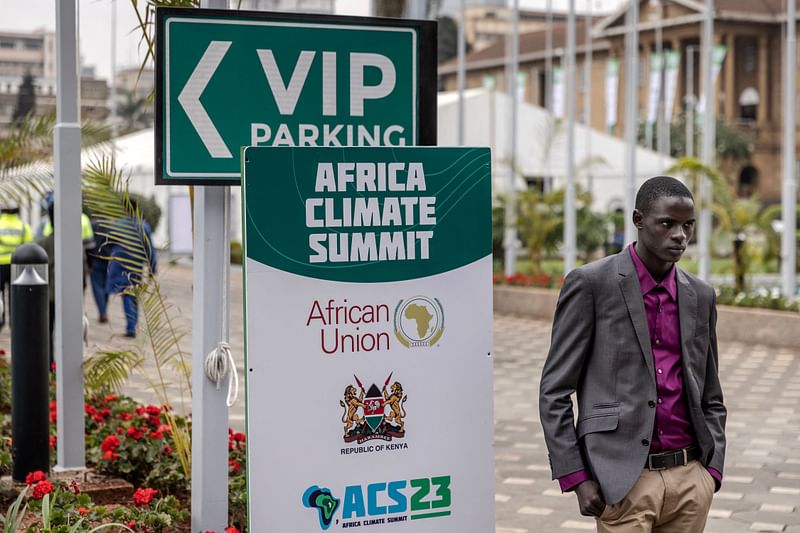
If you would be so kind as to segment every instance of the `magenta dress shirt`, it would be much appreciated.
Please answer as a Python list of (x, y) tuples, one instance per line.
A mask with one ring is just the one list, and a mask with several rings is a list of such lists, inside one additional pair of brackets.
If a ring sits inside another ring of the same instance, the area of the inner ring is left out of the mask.
[[(689, 415), (688, 403), (683, 392), (680, 327), (678, 310), (676, 268), (673, 266), (661, 282), (656, 282), (636, 252), (633, 244), (628, 249), (634, 264), (641, 287), (652, 349), (656, 379), (657, 401), (654, 428), (649, 453), (657, 453), (689, 447), (695, 444), (695, 438)], [(586, 470), (580, 470), (558, 479), (562, 491), (568, 491), (591, 477)], [(707, 469), (720, 485), (722, 475), (712, 468)]]

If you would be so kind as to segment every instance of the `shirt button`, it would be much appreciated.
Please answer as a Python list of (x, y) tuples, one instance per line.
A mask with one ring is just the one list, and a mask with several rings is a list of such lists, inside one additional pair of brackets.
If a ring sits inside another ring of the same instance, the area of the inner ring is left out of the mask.
[(663, 435), (663, 430), (659, 430), (658, 433), (659, 435)]
[(654, 408), (656, 404), (655, 403), (655, 402), (651, 400), (651, 401), (648, 402), (648, 406), (651, 408)]
[(663, 401), (662, 398), (658, 398), (657, 400), (658, 404), (662, 404)]
[(661, 342), (660, 339), (656, 339), (656, 341), (655, 341), (657, 345), (660, 345)]
[(658, 370), (657, 368), (657, 373), (660, 374), (664, 373), (663, 372), (663, 371), (660, 367)]
[(649, 446), (650, 443), (648, 439), (642, 439), (641, 443), (642, 443), (643, 446)]

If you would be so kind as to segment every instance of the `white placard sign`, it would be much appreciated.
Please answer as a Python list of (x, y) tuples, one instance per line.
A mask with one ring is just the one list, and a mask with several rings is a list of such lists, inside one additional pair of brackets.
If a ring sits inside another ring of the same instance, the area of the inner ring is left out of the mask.
[(251, 532), (316, 533), (320, 531), (482, 533), (495, 531), (492, 383), (491, 186), (489, 149), (481, 148), (306, 148), (245, 148), (243, 190), (249, 511)]

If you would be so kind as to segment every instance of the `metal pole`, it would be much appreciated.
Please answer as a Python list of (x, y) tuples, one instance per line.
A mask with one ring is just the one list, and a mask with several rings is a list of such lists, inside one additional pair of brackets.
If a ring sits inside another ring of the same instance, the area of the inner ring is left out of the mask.
[(545, 45), (546, 49), (545, 64), (545, 107), (551, 114), (553, 111), (552, 101), (553, 95), (552, 87), (553, 79), (552, 75), (553, 69), (553, 63), (552, 59), (553, 49), (553, 34), (552, 29), (553, 23), (552, 0), (547, 0), (546, 5), (546, 18)]
[(57, 116), (54, 131), (54, 162), (55, 184), (54, 192), (55, 288), (55, 344), (57, 420), (57, 470), (81, 469), (85, 467), (82, 319), (83, 315), (83, 297), (82, 290), (83, 270), (81, 228), (81, 142), (79, 101), (78, 4), (77, 0), (56, 0), (57, 80)]
[[(227, 298), (229, 291), (229, 232), (228, 205), (230, 201), (230, 187), (200, 186), (195, 188), (194, 227), (192, 360), (192, 462), (191, 523), (192, 531), (223, 531), (227, 524), (228, 466), (227, 436), (225, 430), (228, 426), (228, 413), (225, 388), (218, 389), (202, 370), (206, 355), (217, 348), (219, 341), (227, 341)], [(227, 9), (226, 0), (202, 0), (201, 8)]]
[[(703, 88), (702, 93), (705, 103), (703, 113), (703, 130), (702, 159), (705, 164), (711, 166), (715, 165), (715, 131), (716, 97), (713, 85), (712, 67), (714, 42), (713, 33), (713, 0), (705, 0), (705, 18), (703, 26), (702, 58), (703, 78)], [(712, 229), (711, 203), (713, 199), (711, 183), (708, 176), (702, 176), (699, 195), (700, 213), (698, 232), (699, 278), (708, 282), (710, 275), (710, 237)]]
[(694, 119), (695, 100), (694, 87), (694, 54), (697, 48), (697, 46), (687, 46), (686, 57), (687, 62), (686, 83), (686, 102), (685, 125), (685, 152), (687, 157), (694, 157)]
[(574, 130), (576, 99), (575, 89), (576, 57), (575, 0), (569, 0), (569, 8), (567, 24), (567, 73), (566, 80), (567, 134), (567, 173), (565, 201), (564, 250), (564, 276), (576, 267), (576, 208), (575, 175), (575, 137)]
[(111, 63), (110, 86), (110, 111), (111, 133), (112, 159), (116, 157), (116, 142), (119, 127), (117, 119), (117, 84), (116, 80), (117, 60), (117, 0), (111, 0)]
[(592, 0), (589, 0), (587, 5), (586, 22), (586, 37), (584, 65), (585, 78), (584, 89), (584, 108), (586, 131), (586, 137), (585, 141), (586, 145), (587, 171), (587, 187), (590, 194), (593, 190), (593, 178), (591, 161), (592, 155), (592, 122), (591, 118), (592, 110), (592, 69), (593, 53), (592, 30)]
[(464, 101), (465, 79), (465, 56), (466, 52), (465, 35), (466, 12), (465, 8), (466, 0), (460, 0), (460, 22), (458, 28), (458, 65), (457, 69), (458, 97), (458, 145), (463, 147), (465, 140), (465, 105)]
[(625, 121), (624, 125), (626, 142), (626, 151), (625, 220), (625, 243), (630, 243), (636, 239), (636, 231), (632, 221), (632, 213), (634, 208), (636, 191), (637, 122), (638, 114), (638, 24), (639, 10), (637, 1), (632, 1), (627, 16), (625, 87)]
[(794, 296), (796, 288), (796, 206), (797, 202), (796, 183), (796, 122), (795, 118), (796, 100), (796, 6), (794, 0), (789, 0), (787, 4), (787, 18), (784, 77), (784, 132), (782, 209), (783, 231), (782, 235), (781, 258), (782, 287), (784, 296), (789, 297)]
[(505, 233), (504, 237), (505, 253), (505, 273), (507, 277), (514, 274), (516, 270), (516, 249), (517, 233), (516, 222), (517, 218), (516, 207), (516, 160), (517, 152), (516, 148), (518, 119), (517, 114), (518, 102), (517, 87), (519, 32), (519, 0), (514, 0), (512, 16), (511, 62), (508, 83), (511, 106), (511, 117), (509, 177), (509, 183), (508, 198), (505, 215)]
[(667, 153), (665, 149), (664, 125), (665, 121), (665, 100), (664, 73), (666, 62), (666, 58), (664, 57), (663, 44), (662, 15), (663, 5), (660, 0), (655, 0), (657, 5), (656, 15), (657, 19), (656, 34), (656, 53), (661, 57), (658, 76), (659, 82), (659, 97), (657, 106), (656, 123), (656, 128), (657, 140), (656, 145), (659, 156), (659, 167), (664, 167), (664, 161), (663, 154)]

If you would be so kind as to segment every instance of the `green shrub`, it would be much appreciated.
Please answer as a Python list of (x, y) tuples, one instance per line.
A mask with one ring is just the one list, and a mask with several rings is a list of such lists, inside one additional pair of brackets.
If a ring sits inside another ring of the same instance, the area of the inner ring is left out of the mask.
[(769, 309), (787, 311), (800, 312), (800, 300), (796, 298), (788, 299), (781, 295), (780, 290), (776, 288), (769, 289), (762, 287), (748, 291), (738, 291), (732, 286), (723, 286), (716, 289), (717, 299), (717, 303), (721, 305), (726, 305)]

